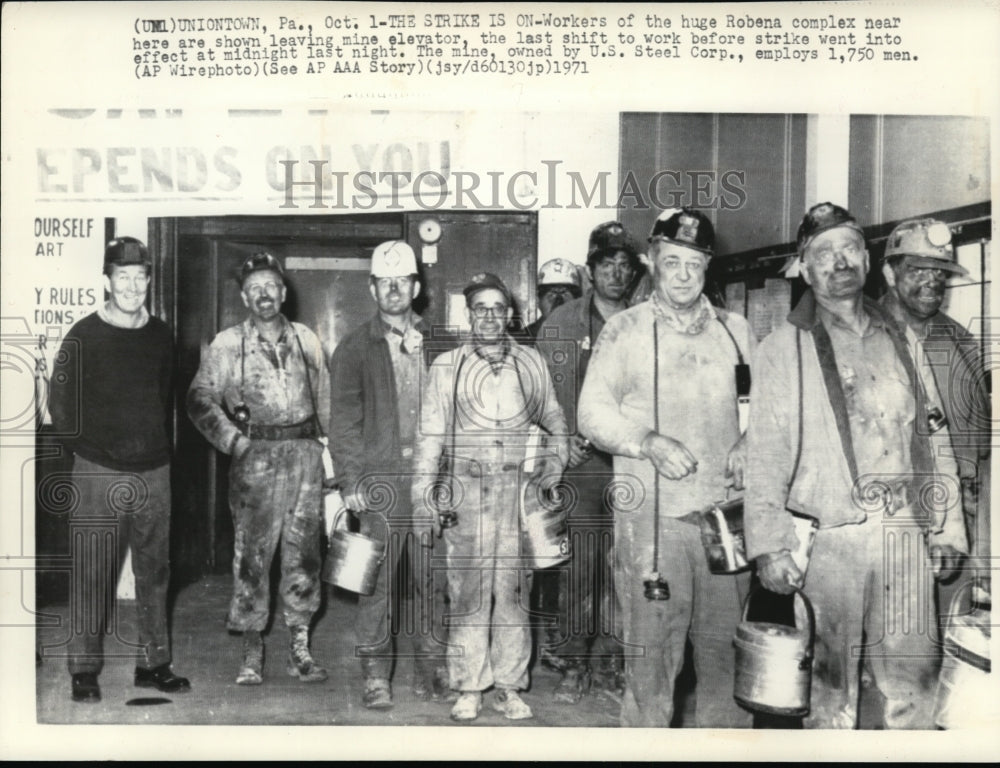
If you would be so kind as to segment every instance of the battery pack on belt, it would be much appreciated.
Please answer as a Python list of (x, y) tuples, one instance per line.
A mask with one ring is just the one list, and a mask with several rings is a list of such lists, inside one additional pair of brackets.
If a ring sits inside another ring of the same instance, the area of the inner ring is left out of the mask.
[(257, 440), (283, 440), (317, 438), (319, 434), (314, 419), (309, 419), (300, 423), (291, 425), (263, 425), (251, 424), (237, 425), (246, 437)]

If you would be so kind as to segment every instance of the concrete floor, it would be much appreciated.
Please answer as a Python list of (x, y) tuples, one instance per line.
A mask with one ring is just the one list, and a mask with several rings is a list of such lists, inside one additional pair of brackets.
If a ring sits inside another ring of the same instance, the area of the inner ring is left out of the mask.
[[(304, 684), (283, 671), (288, 634), (279, 618), (267, 636), (263, 686), (237, 686), (234, 682), (241, 658), (241, 637), (227, 632), (224, 624), (231, 587), (230, 576), (213, 574), (179, 591), (172, 614), (174, 671), (191, 679), (192, 690), (185, 694), (168, 695), (133, 687), (134, 650), (126, 644), (135, 638), (134, 605), (127, 601), (119, 602), (117, 630), (105, 640), (106, 665), (99, 678), (103, 700), (97, 704), (72, 703), (64, 649), (68, 635), (65, 605), (48, 606), (44, 612), (60, 620), (38, 630), (38, 647), (43, 659), (37, 670), (37, 721), (48, 724), (356, 725), (387, 725), (458, 726), (449, 719), (450, 704), (418, 701), (410, 691), (412, 660), (399, 659), (394, 677), (394, 707), (387, 711), (368, 711), (360, 705), (362, 686), (359, 665), (353, 654), (353, 616), (356, 601), (347, 593), (329, 589), (324, 612), (315, 624), (312, 643), (314, 657), (328, 668), (331, 676), (323, 683)], [(536, 714), (533, 720), (512, 722), (485, 706), (473, 726), (507, 726), (514, 727), (569, 726), (605, 727), (618, 725), (619, 702), (611, 695), (592, 690), (577, 706), (554, 702), (551, 696), (560, 675), (535, 663), (532, 673), (532, 688), (522, 696)], [(163, 699), (161, 704), (141, 704), (134, 699)]]

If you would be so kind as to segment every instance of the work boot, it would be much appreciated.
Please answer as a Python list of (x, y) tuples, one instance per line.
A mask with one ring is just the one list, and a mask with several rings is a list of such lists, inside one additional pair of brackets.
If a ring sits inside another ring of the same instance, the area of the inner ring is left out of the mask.
[(96, 673), (83, 672), (72, 674), (72, 701), (80, 703), (96, 703), (101, 701), (101, 694)]
[(244, 656), (243, 663), (236, 680), (237, 685), (259, 685), (263, 683), (262, 674), (264, 647), (261, 632), (251, 630), (243, 632), (243, 652)]
[(152, 687), (162, 692), (169, 693), (181, 693), (190, 691), (190, 683), (188, 679), (177, 675), (170, 669), (170, 664), (166, 663), (152, 669), (136, 667), (134, 674), (134, 685), (138, 687)]
[(393, 707), (393, 702), (390, 681), (384, 678), (369, 678), (365, 680), (365, 690), (363, 698), (363, 705), (369, 709), (387, 709)]
[(470, 692), (462, 692), (453, 707), (450, 714), (451, 719), (458, 721), (470, 721), (477, 718), (482, 704), (482, 696), (481, 692), (475, 691)]
[(556, 686), (553, 696), (556, 701), (576, 705), (590, 688), (590, 674), (586, 668), (572, 666), (565, 670), (560, 681)]
[(447, 666), (440, 666), (435, 669), (432, 691), (432, 699), (452, 703), (457, 701), (461, 694), (460, 692), (450, 687), (450, 679)]
[(326, 680), (328, 676), (326, 669), (318, 665), (310, 654), (308, 640), (308, 626), (290, 626), (290, 652), (288, 662), (286, 666), (286, 672), (291, 676), (296, 676), (303, 682), (321, 682)]
[(503, 714), (506, 719), (514, 720), (529, 719), (533, 717), (533, 713), (529, 706), (522, 700), (517, 692), (512, 689), (500, 688), (495, 692), (492, 704), (494, 710)]

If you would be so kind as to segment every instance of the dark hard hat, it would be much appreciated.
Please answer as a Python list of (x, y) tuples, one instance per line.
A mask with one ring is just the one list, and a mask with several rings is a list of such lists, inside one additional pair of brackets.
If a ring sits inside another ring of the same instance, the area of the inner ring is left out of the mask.
[(280, 263), (276, 257), (265, 251), (260, 251), (248, 257), (241, 266), (238, 279), (241, 287), (250, 274), (259, 271), (269, 270), (277, 273), (284, 283), (285, 278), (284, 271)]
[(671, 209), (663, 212), (655, 222), (649, 237), (649, 242), (662, 240), (703, 252), (711, 256), (714, 251), (714, 229), (709, 219), (699, 211), (686, 207), (679, 209)]
[(628, 232), (620, 222), (610, 221), (599, 225), (592, 230), (589, 239), (587, 261), (591, 262), (607, 253), (625, 252), (634, 258), (641, 252), (641, 247)]
[(104, 266), (106, 270), (113, 266), (123, 266), (140, 265), (151, 267), (152, 263), (146, 246), (140, 241), (133, 237), (125, 236), (109, 241), (106, 246), (104, 256)]
[(805, 249), (814, 238), (823, 232), (839, 227), (847, 227), (857, 232), (863, 237), (863, 230), (851, 214), (845, 209), (829, 202), (825, 202), (812, 206), (803, 218), (797, 232), (797, 249), (800, 256), (804, 254)]
[(494, 289), (499, 291), (505, 296), (508, 306), (512, 305), (512, 295), (509, 289), (497, 275), (490, 273), (478, 273), (472, 277), (470, 281), (463, 290), (467, 304), (471, 305), (472, 297), (481, 290), (490, 289)]

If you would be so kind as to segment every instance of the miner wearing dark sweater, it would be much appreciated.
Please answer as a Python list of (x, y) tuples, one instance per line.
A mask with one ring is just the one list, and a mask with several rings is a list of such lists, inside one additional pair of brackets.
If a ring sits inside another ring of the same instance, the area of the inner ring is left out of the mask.
[(97, 702), (101, 697), (97, 678), (103, 664), (103, 636), (107, 630), (116, 575), (131, 546), (136, 588), (139, 646), (134, 685), (172, 693), (190, 690), (189, 680), (172, 673), (166, 602), (169, 578), (170, 446), (167, 433), (172, 369), (172, 333), (164, 322), (148, 314), (145, 305), (152, 265), (146, 247), (133, 237), (122, 237), (107, 244), (104, 261), (105, 287), (109, 300), (99, 310), (76, 323), (65, 338), (55, 362), (50, 385), (49, 407), (55, 432), (74, 455), (72, 476), (76, 499), (69, 525), (73, 559), (70, 604), (73, 620), (68, 661), (74, 702)]

